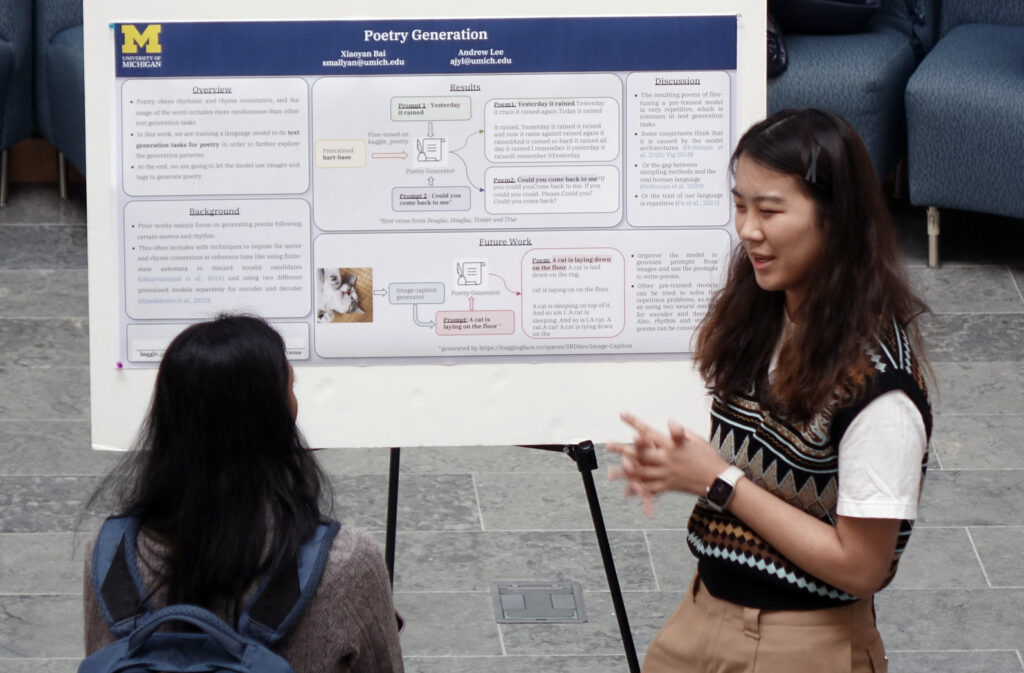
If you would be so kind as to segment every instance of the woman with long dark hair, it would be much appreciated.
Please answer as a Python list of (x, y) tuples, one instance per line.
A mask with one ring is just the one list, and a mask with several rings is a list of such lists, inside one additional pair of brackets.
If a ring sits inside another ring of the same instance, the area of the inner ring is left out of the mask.
[[(204, 607), (235, 626), (247, 599), (265, 579), (275, 577), (299, 552), (334, 506), (330, 483), (296, 427), (297, 402), (293, 392), (293, 375), (281, 336), (262, 319), (243, 316), (225, 316), (186, 328), (167, 348), (158, 371), (151, 406), (132, 450), (99, 487), (88, 506), (103, 505), (138, 520), (137, 555), (142, 576), (153, 595), (139, 597), (157, 608), (175, 603)], [(403, 671), (388, 575), (380, 551), (367, 533), (344, 525), (331, 542), (319, 585), (303, 614), (275, 649), (298, 673)], [(84, 590), (87, 655), (117, 639), (109, 630), (91, 578), (92, 554), (88, 554)]]
[(891, 218), (868, 155), (856, 132), (842, 118), (816, 109), (778, 112), (745, 132), (732, 157), (738, 241), (725, 286), (716, 294), (696, 336), (695, 361), (712, 395), (710, 442), (671, 422), (664, 433), (628, 413), (622, 418), (636, 430), (634, 445), (609, 445), (624, 458), (610, 476), (627, 479), (627, 494), (641, 496), (649, 513), (656, 493), (670, 489), (699, 495), (688, 525), (687, 541), (699, 567), (686, 598), (646, 650), (645, 672), (680, 671), (885, 671), (886, 661), (874, 618), (873, 595), (891, 581), (912, 529), (924, 474), (932, 422), (917, 317), (928, 309), (910, 288), (901, 266)]

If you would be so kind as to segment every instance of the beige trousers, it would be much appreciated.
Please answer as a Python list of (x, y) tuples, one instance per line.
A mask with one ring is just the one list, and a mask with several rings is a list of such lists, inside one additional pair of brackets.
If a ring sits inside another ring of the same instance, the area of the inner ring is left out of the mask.
[(695, 576), (687, 595), (648, 647), (643, 666), (643, 673), (887, 673), (887, 663), (881, 638), (876, 627), (872, 600), (861, 600), (850, 605), (827, 609), (800, 611), (775, 611), (744, 607), (711, 596)]

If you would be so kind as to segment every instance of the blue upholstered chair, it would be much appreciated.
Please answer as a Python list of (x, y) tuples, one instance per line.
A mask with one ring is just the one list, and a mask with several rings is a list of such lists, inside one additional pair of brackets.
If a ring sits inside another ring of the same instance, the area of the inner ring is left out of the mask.
[(0, 0), (0, 205), (5, 205), (7, 200), (8, 174), (8, 148), (33, 132), (32, 82), (32, 4), (25, 0)]
[(59, 177), (62, 197), (66, 196), (66, 160), (84, 174), (86, 166), (85, 129), (82, 0), (35, 0), (34, 38), (35, 42), (35, 108), (38, 130), (59, 152)]
[(933, 42), (936, 22), (934, 0), (882, 0), (882, 6), (863, 32), (854, 34), (820, 35), (784, 34), (790, 64), (784, 73), (768, 82), (768, 112), (775, 112), (781, 109), (815, 107), (833, 111), (849, 121), (864, 141), (881, 180), (893, 172), (905, 152), (904, 91), (907, 82), (921, 58)]
[(1024, 219), (1024, 1), (943, 0), (940, 22), (940, 38), (909, 81), (906, 90), (909, 156), (908, 169), (911, 203), (928, 207), (929, 265), (938, 265), (939, 208), (953, 208)]

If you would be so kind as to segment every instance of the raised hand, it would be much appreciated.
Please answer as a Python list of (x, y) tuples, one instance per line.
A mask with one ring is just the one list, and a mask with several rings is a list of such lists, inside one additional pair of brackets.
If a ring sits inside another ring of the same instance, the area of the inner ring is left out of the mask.
[(645, 513), (652, 517), (654, 510), (653, 496), (664, 491), (673, 490), (704, 496), (707, 488), (728, 465), (708, 442), (694, 433), (673, 422), (668, 423), (668, 433), (659, 431), (630, 413), (622, 413), (621, 418), (637, 432), (632, 445), (609, 443), (608, 450), (622, 456), (621, 466), (609, 468), (609, 479), (625, 479), (627, 483), (625, 496), (638, 495), (642, 498)]

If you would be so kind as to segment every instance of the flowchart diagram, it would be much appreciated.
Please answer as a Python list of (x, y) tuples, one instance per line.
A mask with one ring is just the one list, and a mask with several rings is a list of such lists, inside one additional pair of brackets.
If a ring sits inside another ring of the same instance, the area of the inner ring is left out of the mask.
[(446, 77), (347, 77), (318, 79), (313, 88), (315, 222), (324, 230), (551, 228), (554, 221), (565, 227), (613, 227), (621, 220), (620, 180), (622, 159), (621, 128), (623, 87), (620, 78), (604, 73), (577, 75)]
[[(690, 334), (703, 314), (709, 293), (716, 287), (732, 241), (724, 230), (676, 231), (634, 231), (627, 237), (608, 230), (589, 237), (583, 246), (574, 231), (553, 231), (501, 238), (455, 233), (319, 236), (313, 246), (316, 265), (327, 265), (345, 275), (372, 262), (374, 283), (371, 296), (372, 323), (340, 321), (316, 324), (314, 340), (317, 355), (326, 358), (535, 354), (651, 353), (678, 350), (680, 334)], [(359, 288), (360, 302), (368, 294)]]

